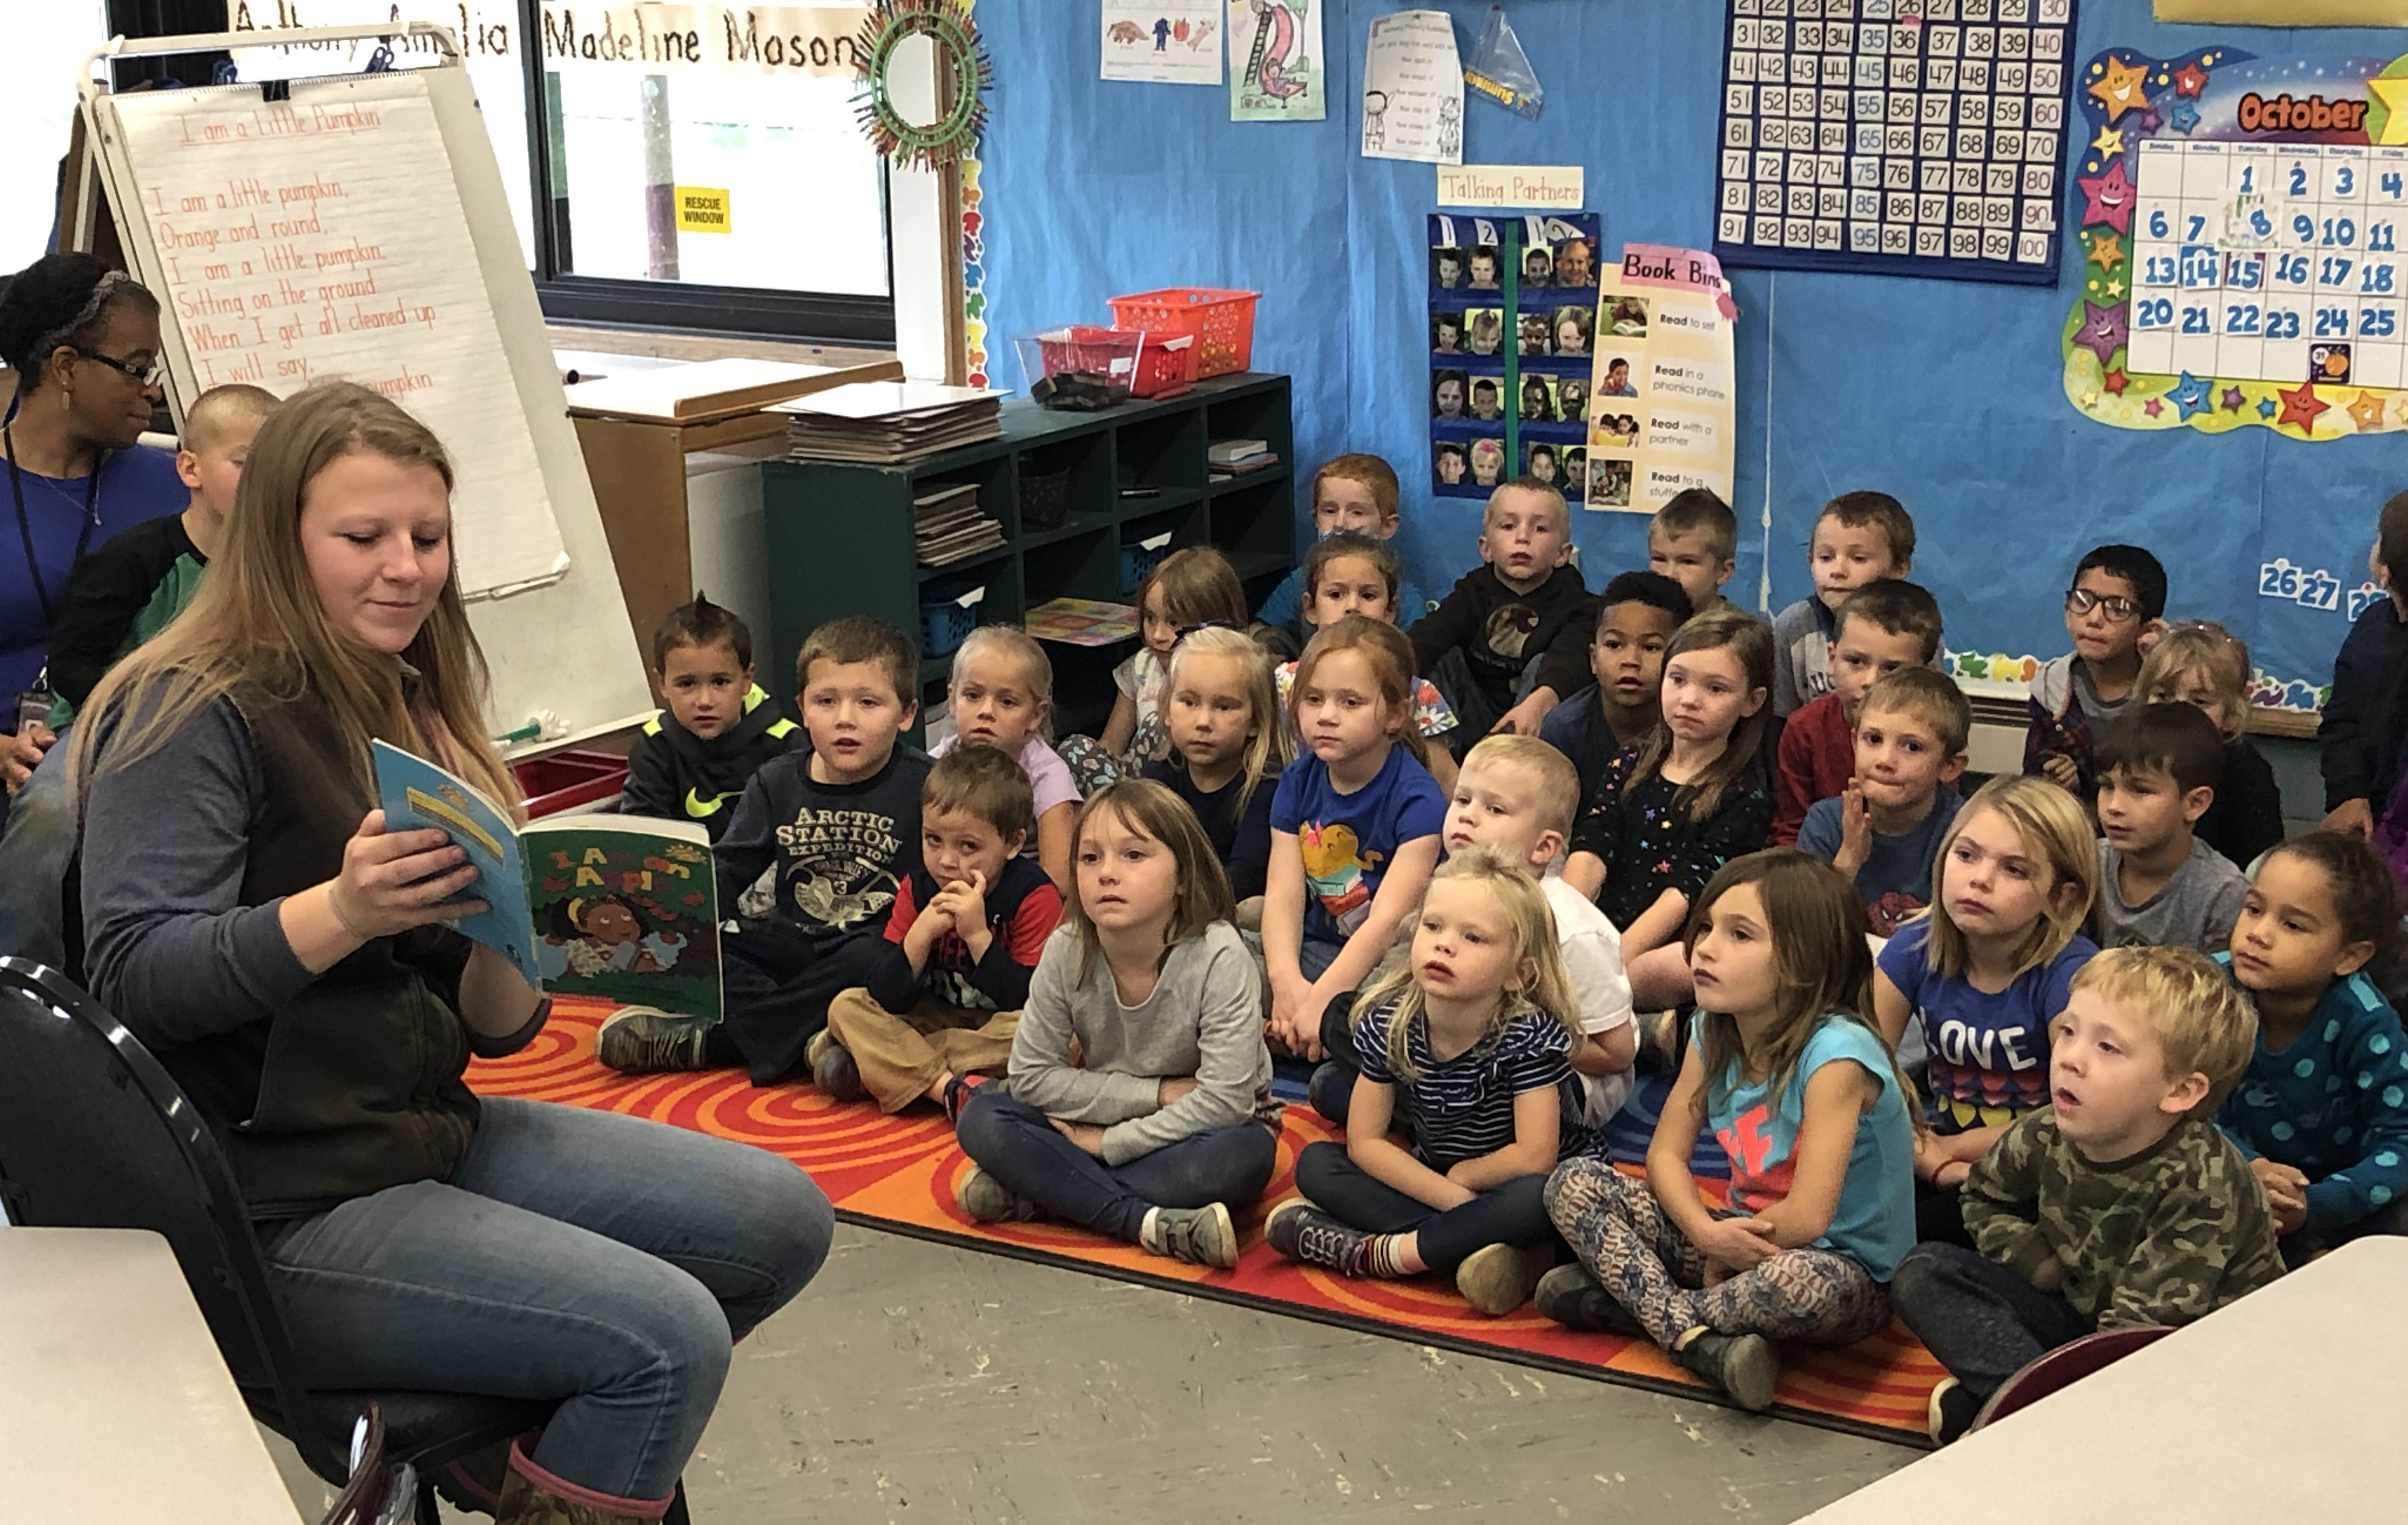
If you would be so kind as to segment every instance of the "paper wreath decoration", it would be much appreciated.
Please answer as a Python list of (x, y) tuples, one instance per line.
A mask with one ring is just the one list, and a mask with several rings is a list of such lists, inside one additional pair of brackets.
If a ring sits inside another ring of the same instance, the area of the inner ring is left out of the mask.
[[(865, 132), (882, 157), (903, 165), (935, 168), (957, 162), (974, 149), (986, 117), (983, 91), (993, 83), (993, 66), (968, 11), (968, 0), (873, 0), (858, 40), (861, 94), (854, 104)], [(910, 121), (894, 106), (888, 76), (896, 50), (907, 37), (925, 36), (935, 50), (939, 116), (925, 125)]]

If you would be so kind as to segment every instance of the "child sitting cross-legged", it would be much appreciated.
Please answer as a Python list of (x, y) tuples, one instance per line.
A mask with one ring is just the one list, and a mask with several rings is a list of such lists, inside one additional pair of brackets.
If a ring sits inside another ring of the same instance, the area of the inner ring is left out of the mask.
[(1974, 1167), (1963, 1188), (1963, 1214), (1975, 1247), (1926, 1242), (1906, 1257), (1891, 1283), (1897, 1313), (1951, 1374), (1934, 1388), (1927, 1410), (1931, 1439), (1943, 1445), (1962, 1434), (1984, 1402), (2012, 1374), (2042, 1353), (2103, 1328), (2190, 1323), (2276, 1278), (2284, 1269), (2266, 1200), (2240, 1152), (2208, 1119), (2247, 1065), (2257, 1025), (2246, 1002), (2207, 957), (2189, 949), (2132, 947), (2100, 953), (2073, 980), (2070, 1001), (2051, 1024), (2049, 1107), (2022, 1117)]
[(2169, 594), (2164, 568), (2149, 551), (2133, 545), (2109, 544), (2094, 548), (2079, 561), (2073, 583), (2064, 597), (2064, 621), (2074, 651), (2043, 664), (2030, 684), (2024, 773), (2045, 777), (2088, 802), (2096, 798), (2099, 780), (2093, 752), (2098, 738), (2136, 693), (2143, 647), (2159, 627)]
[(1878, 491), (1853, 491), (1832, 499), (1817, 516), (1810, 540), (1810, 563), (1815, 592), (1781, 611), (1772, 621), (1775, 650), (1774, 714), (1784, 719), (1832, 689), (1830, 654), (1839, 612), (1856, 590), (1879, 579), (1904, 579), (1910, 570), (1917, 535), (1912, 517), (1895, 497)]
[(1840, 796), (1856, 776), (1855, 730), (1868, 692), (1878, 680), (1904, 668), (1930, 666), (1942, 647), (1942, 629), (1940, 607), (1927, 591), (1910, 583), (1885, 578), (1855, 590), (1838, 611), (1828, 657), (1830, 691), (1802, 706), (1783, 727), (1777, 748), (1777, 779), (1773, 838), (1776, 845), (1795, 845), (1806, 813), (1815, 802)]
[[(1831, 863), (1856, 884), (1875, 936), (1886, 939), (1928, 904), (1939, 849), (1962, 804), (1954, 788), (1966, 765), (1971, 722), (1970, 703), (1954, 681), (1925, 667), (1904, 667), (1875, 682), (1864, 698), (1855, 729), (1855, 775), (1839, 797), (1817, 801), (1806, 813), (1796, 845)], [(1842, 611), (1853, 611), (1872, 590), (1858, 594)], [(1836, 693), (1812, 704), (1801, 715), (1838, 697)]]
[[(1334, 456), (1314, 474), (1312, 486), (1313, 531), (1320, 540), (1340, 533), (1361, 535), (1384, 542), (1393, 540), (1400, 526), (1398, 480), (1394, 469), (1379, 455), (1354, 453)], [(1297, 621), (1310, 599), (1310, 588), (1302, 568), (1286, 577), (1266, 598), (1255, 617), (1266, 624), (1282, 627)], [(1417, 589), (1402, 584), (1398, 591), (1396, 622), (1406, 626), (1425, 612), (1428, 604)]]
[(977, 1087), (957, 1116), (957, 1139), (975, 1167), (957, 1183), (956, 1201), (971, 1220), (987, 1223), (1055, 1216), (1180, 1261), (1226, 1269), (1235, 1264), (1239, 1246), (1230, 1210), (1255, 1202), (1275, 1172), (1280, 1106), (1270, 1096), (1271, 1062), (1263, 1039), (1260, 973), (1236, 928), (1226, 879), (1192, 812), (1161, 784), (1134, 779), (1111, 785), (1085, 802), (1074, 828), (1076, 891), (1068, 921), (1045, 944), (1012, 1044), (1008, 1083)]
[[(1631, 996), (1621, 960), (1618, 933), (1595, 904), (1548, 871), (1559, 856), (1578, 806), (1577, 775), (1569, 759), (1540, 739), (1501, 734), (1484, 739), (1465, 760), (1445, 821), (1443, 844), (1450, 856), (1488, 846), (1538, 877), (1554, 919), (1554, 928), (1573, 997), (1573, 1024), (1579, 1030), (1569, 1057), (1582, 1086), (1578, 1120), (1593, 1129), (1610, 1118), (1630, 1093), (1636, 1042)], [(1341, 1000), (1331, 1003), (1323, 1020), (1323, 1043), (1333, 1057), (1313, 1074), (1310, 1092), (1315, 1109), (1335, 1122), (1345, 1123), (1357, 1069), (1352, 1018), (1369, 1008)]]
[(2213, 722), (2196, 706), (2177, 703), (2131, 706), (2111, 725), (2096, 755), (2100, 786), (2097, 806), (2101, 829), (2096, 940), (2100, 946), (2143, 945), (2190, 946), (2211, 953), (2224, 948), (2249, 885), (2235, 865), (2195, 835), (2194, 827), (2211, 803), (2224, 760), (2223, 741)]
[(2048, 1023), (2064, 1008), (2072, 975), (2099, 950), (2083, 933), (2096, 898), (2098, 857), (2088, 818), (2071, 795), (2040, 779), (1994, 777), (1959, 810), (1941, 845), (1929, 914), (1903, 925), (1878, 954), (1873, 1009), (1884, 1034), (1908, 1063), (1928, 1057), (1926, 1122), (1915, 1141), (1919, 1239), (1964, 1240), (1955, 1194), (1977, 1160), (2018, 1116), (2048, 1105)]
[(1070, 827), (1081, 796), (1069, 767), (1046, 739), (1045, 726), (1053, 706), (1052, 665), (1040, 643), (1023, 630), (1010, 626), (992, 625), (975, 628), (954, 653), (947, 698), (954, 731), (938, 742), (931, 755), (940, 758), (957, 746), (975, 742), (996, 747), (1016, 762), (1028, 778), (1033, 793), (1035, 825), (1018, 852), (1037, 862), (1060, 891), (1070, 884)]
[[(1495, 729), (1534, 734), (1558, 701), (1583, 686), (1596, 608), (1578, 569), (1570, 565), (1570, 511), (1561, 491), (1534, 478), (1519, 477), (1498, 487), (1487, 501), (1477, 548), (1484, 565), (1465, 575), (1437, 607), (1410, 628), (1417, 670), (1436, 678), (1465, 725), (1455, 743), (1458, 753)], [(1520, 692), (1526, 669), (1532, 686)]]
[(2179, 702), (2194, 705), (2209, 717), (2224, 740), (2224, 765), (2214, 798), (2196, 825), (2197, 836), (2244, 871), (2285, 836), (2282, 798), (2272, 770), (2246, 735), (2252, 667), (2247, 646), (2213, 621), (2184, 621), (2172, 626), (2144, 656), (2136, 686), (2139, 698), (2146, 704)]
[(1009, 755), (991, 745), (972, 742), (935, 761), (921, 792), (921, 866), (902, 882), (885, 927), (885, 945), (862, 987), (845, 990), (830, 1004), (827, 1026), (806, 1048), (815, 1082), (838, 1101), (871, 1097), (890, 1115), (924, 1097), (954, 1115), (982, 1073), (1005, 1067), (1039, 956), (1063, 916), (1062, 899), (1044, 870), (1020, 852), (1035, 823), (1034, 797), (1026, 775)]
[(653, 633), (652, 679), (665, 709), (643, 728), (629, 749), (627, 780), (621, 807), (625, 813), (700, 821), (714, 843), (725, 836), (743, 788), (763, 765), (791, 749), (802, 733), (755, 682), (751, 631), (740, 617), (697, 594), (691, 603), (671, 611)]
[(1590, 667), (1596, 681), (1550, 712), (1539, 735), (1570, 759), (1577, 770), (1583, 802), (1593, 794), (1610, 759), (1621, 752), (1644, 743), (1659, 724), (1664, 652), (1677, 630), (1694, 612), (1688, 593), (1671, 578), (1654, 572), (1623, 572), (1611, 579), (1599, 599), (1598, 617), (1589, 652)]
[[(1400, 626), (1398, 595), (1402, 576), (1401, 562), (1388, 542), (1343, 530), (1325, 537), (1308, 553), (1301, 574), (1306, 591), (1300, 617), (1309, 630), (1329, 626), (1352, 613)], [(1423, 740), (1419, 754), (1443, 793), (1452, 789), (1457, 764), (1447, 748), (1458, 727), (1458, 719), (1438, 689), (1425, 676), (1412, 679), (1411, 698), (1413, 731)], [(1289, 705), (1297, 662), (1282, 662), (1274, 670), (1280, 704), (1284, 712)]]
[[(1265, 1236), (1281, 1255), (1351, 1276), (1404, 1277), (1430, 1271), (1451, 1275), (1473, 1308), (1496, 1317), (1519, 1308), (1555, 1256), (1541, 1191), (1561, 1153), (1584, 1144), (1580, 1095), (1567, 1056), (1577, 1036), (1573, 1002), (1545, 898), (1526, 870), (1494, 849), (1473, 848), (1439, 868), (1416, 921), (1408, 962), (1362, 994), (1353, 1039), (1361, 1068), (1348, 1109), (1346, 1144), (1312, 1143), (1297, 1157), (1295, 1180), (1301, 1194), (1271, 1210)], [(1409, 1115), (1414, 1135), (1410, 1148), (1389, 1138), (1390, 1123)]]
[(2267, 855), (2251, 885), (2226, 957), (2233, 979), (2257, 1010), (2258, 1038), (2243, 1080), (2216, 1115), (2268, 1193), (2286, 1261), (2296, 1265), (2326, 1248), (2369, 1233), (2408, 1234), (2408, 1036), (2374, 976), (2396, 978), (2402, 952), (2402, 901), (2390, 870), (2367, 844), (2352, 834), (2327, 830), (2286, 842)]
[(1648, 569), (1679, 583), (1688, 597), (1692, 613), (1713, 611), (1745, 611), (1721, 591), (1735, 572), (1738, 534), (1736, 515), (1711, 488), (1691, 487), (1675, 494), (1650, 520), (1648, 535)]
[(1214, 851), (1226, 867), (1241, 926), (1259, 926), (1270, 851), (1270, 807), (1287, 755), (1286, 724), (1263, 655), (1249, 635), (1235, 629), (1207, 626), (1184, 635), (1172, 654), (1164, 701), (1169, 753), (1147, 764), (1142, 776), (1167, 785), (1194, 810)]
[[(1581, 1262), (1551, 1272), (1539, 1289), (1539, 1310), (1569, 1328), (1644, 1335), (1750, 1411), (1770, 1406), (1779, 1371), (1771, 1339), (1836, 1345), (1866, 1338), (1888, 1321), (1890, 1276), (1914, 1242), (1913, 1123), (1890, 1050), (1868, 1017), (1872, 967), (1864, 914), (1853, 887), (1832, 869), (1795, 850), (1770, 849), (1732, 861), (1705, 887), (1687, 928), (1698, 1009), (1686, 1055), (1648, 1150), (1646, 1182), (1632, 1181), (1601, 1158), (1576, 1158), (1558, 1169), (1546, 1192), (1550, 1214)], [(1728, 1208), (1708, 1208), (1688, 1168), (1695, 1142), (1710, 1129), (1732, 1161)]]

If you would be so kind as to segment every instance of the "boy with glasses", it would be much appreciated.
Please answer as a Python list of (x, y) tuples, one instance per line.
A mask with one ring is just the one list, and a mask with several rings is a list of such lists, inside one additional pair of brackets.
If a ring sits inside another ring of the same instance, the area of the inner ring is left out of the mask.
[(2144, 548), (2111, 543), (2095, 548), (2082, 558), (2064, 601), (2065, 622), (2074, 651), (2043, 665), (2029, 685), (2029, 714), (2024, 772), (2046, 777), (2091, 804), (2099, 792), (2093, 740), (2120, 713), (2135, 691), (2144, 647), (2161, 628), (2168, 582), (2160, 562)]

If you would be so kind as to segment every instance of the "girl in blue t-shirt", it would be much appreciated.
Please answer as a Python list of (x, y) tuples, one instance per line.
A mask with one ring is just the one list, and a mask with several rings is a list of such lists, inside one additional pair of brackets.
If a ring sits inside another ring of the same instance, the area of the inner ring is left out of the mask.
[[(1866, 1016), (1873, 971), (1867, 915), (1851, 882), (1828, 865), (1794, 849), (1770, 849), (1731, 861), (1704, 888), (1686, 932), (1698, 1005), (1690, 1047), (1650, 1145), (1643, 1185), (1594, 1158), (1560, 1166), (1545, 1189), (1548, 1211), (1582, 1263), (1550, 1272), (1538, 1288), (1540, 1311), (1572, 1329), (1645, 1335), (1750, 1411), (1770, 1406), (1779, 1368), (1770, 1339), (1844, 1345), (1879, 1331), (1889, 1319), (1888, 1278), (1914, 1241), (1914, 1128), (1889, 1048)], [(1733, 1163), (1728, 1208), (1703, 1207), (1687, 1163), (1700, 1129), (1710, 1129)]]
[(1320, 1059), (1322, 1014), (1334, 997), (1360, 987), (1424, 895), (1439, 856), (1446, 801), (1421, 759), (1421, 740), (1412, 727), (1412, 647), (1396, 626), (1354, 613), (1320, 628), (1298, 663), (1289, 704), (1302, 750), (1282, 775), (1271, 810), (1271, 855), (1261, 936), (1272, 997), (1270, 1037), (1295, 1054)]
[[(1582, 1144), (1581, 1099), (1569, 1060), (1576, 1006), (1543, 891), (1526, 870), (1487, 848), (1455, 855), (1435, 873), (1412, 936), (1410, 961), (1365, 991), (1352, 1039), (1360, 1066), (1348, 1110), (1346, 1144), (1310, 1144), (1296, 1161), (1297, 1197), (1274, 1208), (1266, 1222), (1266, 1238), (1283, 1256), (1354, 1276), (1401, 1277), (1427, 1271), (1452, 1274), (1466, 1299), (1481, 1313), (1498, 1317), (1519, 1308), (1554, 1259), (1555, 1237), (1541, 1195), (1559, 1155)], [(1410, 1149), (1390, 1139), (1390, 1121), (1410, 1115), (1414, 1135)]]
[(1885, 1038), (1910, 1057), (1919, 1048), (1928, 1056), (1926, 1122), (1915, 1145), (1919, 1238), (1970, 1245), (1956, 1194), (1969, 1172), (2014, 1120), (2049, 1103), (2048, 1025), (2067, 1005), (2072, 976), (2099, 950), (2083, 933), (2098, 890), (2098, 856), (2089, 818), (2073, 794), (2039, 776), (2001, 776), (1985, 784), (1960, 809), (1940, 848), (1928, 914), (1902, 927), (1879, 954), (1873, 1006)]

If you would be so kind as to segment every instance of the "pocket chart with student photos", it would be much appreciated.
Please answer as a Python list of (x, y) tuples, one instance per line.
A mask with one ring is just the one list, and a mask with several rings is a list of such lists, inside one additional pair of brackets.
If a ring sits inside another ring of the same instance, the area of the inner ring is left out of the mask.
[(1604, 257), (1601, 219), (1595, 213), (1440, 213), (1427, 218), (1430, 491), (1440, 496), (1484, 498), (1500, 482), (1522, 473), (1555, 482), (1573, 498), (1584, 493), (1585, 420), (1595, 344), (1598, 281)]

